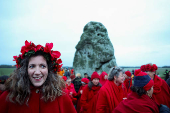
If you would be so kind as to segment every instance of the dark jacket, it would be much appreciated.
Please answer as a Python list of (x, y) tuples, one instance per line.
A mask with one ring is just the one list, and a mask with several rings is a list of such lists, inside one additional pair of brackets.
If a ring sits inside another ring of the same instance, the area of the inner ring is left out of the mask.
[(166, 82), (170, 88), (170, 76), (166, 81)]
[(79, 89), (82, 84), (81, 83), (81, 76), (80, 78), (76, 77), (73, 81), (72, 83), (73, 83), (76, 91), (78, 94)]

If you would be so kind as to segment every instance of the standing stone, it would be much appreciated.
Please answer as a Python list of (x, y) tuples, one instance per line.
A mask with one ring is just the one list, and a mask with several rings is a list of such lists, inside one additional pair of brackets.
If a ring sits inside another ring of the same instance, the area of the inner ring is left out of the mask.
[(84, 28), (83, 33), (81, 36), (80, 40), (76, 46), (76, 50), (74, 58), (73, 67), (75, 71), (75, 73), (81, 73), (82, 77), (84, 76), (84, 73), (88, 73), (89, 77), (95, 71), (97, 71), (98, 73), (102, 73), (100, 72), (104, 71), (108, 73), (109, 73), (110, 68), (115, 66), (117, 65), (116, 62), (114, 54), (114, 49), (112, 44), (108, 36), (108, 34), (107, 30), (103, 24), (98, 22), (92, 22), (94, 21), (87, 23)]

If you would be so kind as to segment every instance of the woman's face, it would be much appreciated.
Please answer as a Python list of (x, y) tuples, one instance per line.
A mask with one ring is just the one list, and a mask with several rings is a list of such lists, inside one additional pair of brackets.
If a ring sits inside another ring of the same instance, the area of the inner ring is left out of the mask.
[(28, 68), (28, 72), (29, 78), (31, 82), (35, 87), (38, 87), (42, 86), (44, 82), (45, 82), (48, 75), (48, 66), (46, 60), (43, 56), (39, 55), (39, 56), (32, 57), (29, 59)]
[(147, 91), (148, 95), (151, 97), (152, 97), (153, 91), (153, 85), (150, 90)]
[(155, 72), (153, 72), (150, 71), (146, 73), (151, 77), (153, 77), (155, 74)]
[(71, 80), (67, 80), (67, 85), (70, 86), (71, 84)]
[(99, 81), (99, 79), (98, 78), (94, 78), (92, 81), (92, 82), (94, 85), (98, 85)]
[(125, 78), (125, 74), (122, 73), (124, 72), (120, 72), (118, 77), (116, 78), (116, 82), (121, 84), (122, 83), (123, 83)]

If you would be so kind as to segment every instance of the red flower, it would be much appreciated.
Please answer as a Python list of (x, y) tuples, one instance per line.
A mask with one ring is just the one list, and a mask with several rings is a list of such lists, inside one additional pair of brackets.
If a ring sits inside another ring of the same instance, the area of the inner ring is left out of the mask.
[(51, 60), (55, 60), (55, 59), (60, 57), (61, 55), (62, 54), (58, 51), (52, 51), (51, 58)]
[(44, 47), (41, 45), (37, 45), (36, 47), (36, 51), (34, 52), (41, 50), (43, 50)]
[(17, 58), (17, 56), (13, 56), (14, 60), (13, 58), (13, 61), (17, 61), (18, 56)]
[(25, 44), (25, 46), (22, 46), (21, 51), (22, 55), (23, 55), (27, 52), (31, 50), (35, 50), (34, 51), (36, 50), (35, 45), (35, 44), (30, 41), (29, 43), (26, 39)]
[(146, 65), (143, 65), (140, 67), (141, 71), (145, 72), (146, 71), (145, 66)]
[(148, 64), (145, 66), (146, 70), (146, 71), (150, 71), (151, 70), (151, 66), (152, 65)]
[(51, 50), (53, 47), (53, 43), (46, 43), (44, 50), (44, 52), (49, 53), (51, 54)]
[(156, 64), (151, 65), (154, 67), (154, 70), (157, 70), (158, 68)]
[(60, 60), (59, 58), (56, 62), (57, 64), (61, 64), (62, 62), (61, 58)]
[(155, 67), (152, 65), (150, 69), (151, 72), (154, 72), (155, 71)]

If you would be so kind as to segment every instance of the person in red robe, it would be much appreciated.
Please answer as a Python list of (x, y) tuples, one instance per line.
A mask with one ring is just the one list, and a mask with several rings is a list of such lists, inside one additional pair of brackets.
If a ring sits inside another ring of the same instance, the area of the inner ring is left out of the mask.
[(68, 78), (66, 81), (66, 85), (67, 93), (75, 106), (77, 104), (77, 100), (76, 95), (77, 97), (77, 92), (75, 90), (74, 85), (75, 84), (71, 83), (71, 78)]
[(153, 94), (153, 98), (158, 104), (162, 104), (168, 106), (170, 109), (170, 89), (166, 82), (164, 82), (166, 81), (162, 79), (156, 75), (156, 70), (159, 68), (155, 65), (157, 64), (145, 64), (147, 65), (142, 65), (141, 68), (141, 70), (145, 72), (152, 78), (154, 82), (154, 85), (153, 90), (154, 88)]
[(102, 88), (100, 89), (97, 101), (96, 109), (96, 113), (111, 113), (116, 106), (124, 99), (126, 99), (127, 95), (127, 90), (125, 86), (123, 84), (125, 77), (123, 69), (118, 67), (114, 67), (110, 69), (108, 80)]
[(143, 72), (142, 73), (140, 69), (136, 70), (135, 71), (134, 84), (131, 88), (132, 92), (127, 96), (127, 99), (123, 100), (113, 111), (112, 113), (159, 113), (159, 105), (152, 99), (153, 89), (154, 82), (153, 81), (149, 76), (147, 73)]
[(89, 80), (90, 79), (84, 78), (82, 78), (81, 81), (82, 85), (79, 90), (77, 95), (78, 97), (77, 108), (76, 106), (77, 113), (81, 113), (80, 109), (81, 111), (81, 103), (80, 102), (81, 96), (83, 92), (83, 88), (88, 84)]
[(130, 93), (131, 92), (130, 87), (132, 86), (132, 82), (131, 73), (130, 71), (126, 71), (125, 73), (125, 77), (124, 84), (126, 88), (128, 93)]
[(98, 92), (100, 89), (102, 85), (99, 83), (99, 80), (100, 78), (97, 72), (93, 72), (91, 76), (91, 81), (87, 84), (89, 85), (86, 85), (83, 89), (83, 91), (80, 102), (81, 104), (81, 108), (82, 106), (81, 110), (82, 112), (80, 113), (95, 113), (96, 104), (97, 100), (97, 96)]
[(107, 73), (103, 71), (100, 76), (100, 82), (102, 85), (103, 86), (106, 82), (108, 78), (108, 74)]
[(59, 59), (60, 55), (61, 55), (59, 51), (55, 51), (51, 50), (53, 46), (53, 43), (46, 43), (45, 47), (41, 45), (36, 45), (33, 43), (26, 40), (24, 46), (22, 46), (21, 51), (21, 55), (17, 56), (14, 56), (14, 61), (16, 61), (16, 69), (9, 78), (6, 82), (5, 85), (6, 91), (0, 95), (0, 112), (3, 113), (76, 113), (76, 111), (71, 101), (71, 100), (64, 90), (65, 89), (65, 85), (63, 81), (62, 82), (58, 75), (57, 77), (57, 71), (60, 71), (62, 61)]

